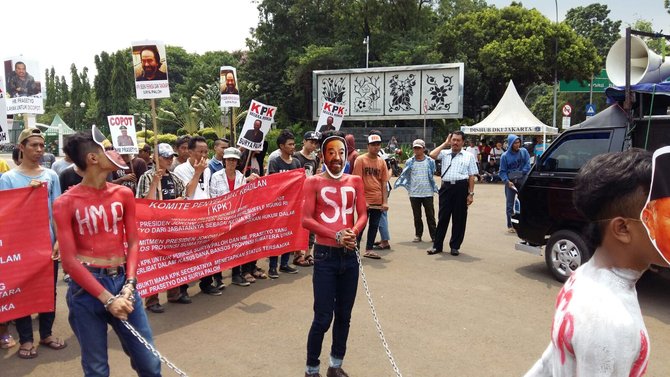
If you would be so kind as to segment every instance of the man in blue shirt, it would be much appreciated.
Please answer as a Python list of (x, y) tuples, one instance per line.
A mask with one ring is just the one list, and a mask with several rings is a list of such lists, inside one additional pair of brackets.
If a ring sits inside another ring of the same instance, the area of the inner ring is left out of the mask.
[(510, 233), (516, 233), (512, 226), (511, 218), (514, 213), (514, 204), (517, 192), (516, 185), (521, 183), (530, 170), (530, 157), (528, 152), (525, 148), (521, 148), (521, 139), (514, 134), (510, 134), (507, 141), (509, 146), (508, 150), (502, 155), (500, 165), (499, 175), (505, 185), (506, 207), (506, 216), (508, 231)]

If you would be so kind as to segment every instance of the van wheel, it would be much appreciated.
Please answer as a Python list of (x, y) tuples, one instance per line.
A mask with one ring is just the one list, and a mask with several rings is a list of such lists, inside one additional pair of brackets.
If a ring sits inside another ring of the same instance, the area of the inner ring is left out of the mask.
[(551, 272), (558, 281), (565, 282), (574, 271), (591, 257), (591, 253), (581, 235), (571, 230), (561, 230), (554, 233), (548, 241), (545, 250), (545, 260), (547, 265)]

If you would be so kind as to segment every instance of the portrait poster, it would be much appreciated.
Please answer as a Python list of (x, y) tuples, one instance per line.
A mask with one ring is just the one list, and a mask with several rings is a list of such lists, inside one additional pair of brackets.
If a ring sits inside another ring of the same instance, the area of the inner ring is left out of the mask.
[(152, 41), (132, 42), (132, 60), (135, 79), (136, 98), (143, 99), (169, 98), (170, 94), (168, 78), (168, 65), (165, 46), (162, 42)]
[(385, 114), (390, 115), (416, 115), (420, 114), (421, 108), (420, 99), (421, 95), (420, 90), (420, 83), (421, 71), (399, 71), (397, 72), (387, 72), (385, 82), (386, 88), (385, 93), (386, 97), (385, 102)]
[(384, 72), (369, 72), (371, 73), (351, 74), (350, 81), (351, 79), (350, 87), (351, 85), (350, 101), (351, 107), (350, 111), (352, 116), (363, 115), (383, 115), (384, 111), (384, 98), (383, 94), (384, 86)]
[(7, 120), (6, 104), (5, 100), (4, 91), (4, 78), (0, 75), (0, 144), (5, 144), (9, 143), (9, 128)]
[(652, 170), (652, 179), (647, 202), (641, 214), (641, 219), (646, 229), (653, 244), (665, 262), (670, 264), (670, 221), (667, 220), (670, 218), (670, 173), (670, 146), (666, 146), (655, 151), (653, 155)]
[(221, 95), (220, 104), (221, 107), (240, 107), (240, 100), (237, 76), (236, 75), (236, 68), (229, 66), (222, 66), (220, 69), (220, 91)]
[(134, 116), (130, 115), (108, 115), (108, 121), (112, 142), (115, 150), (120, 154), (138, 154), (138, 147), (135, 124), (134, 121)]
[(276, 107), (264, 104), (252, 99), (243, 128), (240, 133), (240, 136), (237, 142), (238, 146), (243, 147), (249, 150), (260, 151), (263, 149), (263, 142), (267, 133), (270, 129), (276, 113)]
[(42, 94), (42, 74), (37, 61), (21, 57), (14, 57), (4, 61), (4, 72), (5, 82), (4, 89), (6, 109), (6, 114), (43, 114), (44, 110)]
[(346, 109), (345, 105), (339, 105), (328, 101), (324, 101), (321, 110), (320, 116), (317, 125), (316, 132), (323, 132), (333, 130), (340, 130), (343, 120)]

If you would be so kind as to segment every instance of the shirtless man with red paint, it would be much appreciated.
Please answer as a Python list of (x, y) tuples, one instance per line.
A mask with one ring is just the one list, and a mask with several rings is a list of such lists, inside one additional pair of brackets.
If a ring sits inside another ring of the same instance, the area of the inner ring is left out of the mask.
[(104, 137), (94, 125), (92, 133), (81, 132), (70, 137), (64, 149), (84, 175), (82, 182), (57, 199), (54, 206), (54, 213), (60, 245), (61, 257), (64, 269), (72, 276), (66, 298), (69, 309), (69, 323), (80, 344), (82, 355), (81, 363), (85, 376), (110, 376), (107, 353), (107, 326), (110, 325), (119, 338), (124, 350), (130, 357), (132, 366), (139, 376), (160, 376), (160, 361), (120, 322), (125, 319), (149, 342), (153, 344), (151, 330), (139, 296), (135, 290), (138, 255), (138, 241), (134, 196), (130, 188), (106, 182), (108, 173), (126, 167), (124, 161), (115, 151), (105, 151), (102, 143)]
[(605, 376), (640, 377), (645, 373), (649, 356), (649, 337), (644, 323), (636, 293), (635, 283), (651, 264), (668, 266), (656, 251), (642, 223), (640, 216), (650, 190), (652, 158), (648, 152), (638, 149), (632, 149), (622, 152), (605, 154), (597, 156), (584, 165), (577, 176), (573, 200), (576, 206), (591, 223), (588, 234), (596, 248), (593, 257), (573, 273), (558, 295), (551, 334), (551, 342), (542, 356), (525, 376), (531, 377), (544, 376), (563, 377), (586, 376), (592, 377)]
[[(321, 146), (325, 168), (324, 173), (307, 178), (304, 185), (305, 198), (303, 216), (303, 226), (315, 234), (313, 285), (314, 299), (314, 317), (308, 337), (307, 350), (306, 377), (320, 377), (319, 370), (320, 363), (319, 358), (325, 333), (333, 322), (333, 340), (327, 377), (349, 377), (341, 367), (345, 355), (351, 315), (356, 295), (358, 278), (358, 262), (355, 252), (357, 234), (364, 228), (367, 221), (367, 210), (362, 179), (358, 176), (342, 174), (347, 155), (345, 139), (340, 132), (324, 134)], [(358, 217), (354, 224), (354, 211)]]

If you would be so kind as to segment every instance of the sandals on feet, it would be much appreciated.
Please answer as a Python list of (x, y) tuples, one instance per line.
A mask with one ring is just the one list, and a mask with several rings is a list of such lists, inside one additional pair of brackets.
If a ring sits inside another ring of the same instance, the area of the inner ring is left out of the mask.
[(306, 255), (305, 257), (305, 261), (311, 266), (315, 265), (314, 264), (314, 259), (312, 255)]
[(369, 250), (365, 252), (363, 256), (368, 258), (375, 259), (381, 259), (381, 258), (376, 252)]
[(296, 255), (293, 261), (293, 264), (302, 267), (308, 267), (312, 265), (307, 261), (306, 257), (307, 256), (303, 253)]
[(17, 356), (22, 359), (33, 359), (37, 357), (38, 356), (37, 349), (34, 345), (29, 348), (23, 348), (23, 344), (19, 349), (17, 353)]
[(254, 278), (259, 279), (267, 279), (268, 277), (268, 276), (264, 270), (260, 268), (257, 268), (252, 274)]
[(44, 340), (40, 340), (39, 344), (43, 346), (45, 346), (54, 350), (59, 350), (63, 349), (67, 347), (67, 345), (65, 342), (58, 338), (52, 338), (50, 339), (48, 338)]

